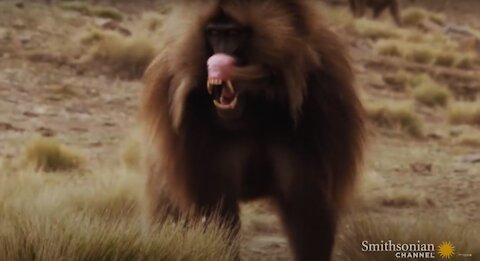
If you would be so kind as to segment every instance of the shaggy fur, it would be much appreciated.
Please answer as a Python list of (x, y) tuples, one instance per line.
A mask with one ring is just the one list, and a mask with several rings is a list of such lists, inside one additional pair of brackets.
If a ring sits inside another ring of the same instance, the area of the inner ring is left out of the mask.
[[(271, 196), (277, 204), (296, 260), (330, 260), (337, 217), (351, 189), (361, 163), (364, 131), (363, 110), (353, 86), (353, 73), (344, 47), (337, 37), (323, 25), (314, 4), (305, 0), (220, 0), (198, 1), (177, 1), (165, 25), (160, 53), (147, 70), (145, 78), (146, 86), (141, 113), (147, 136), (148, 192), (153, 219), (162, 220), (167, 208), (209, 216), (217, 209), (235, 233), (238, 229), (238, 201)], [(257, 96), (265, 97), (263, 104), (246, 104), (253, 110), (245, 114), (250, 123), (239, 129), (230, 129), (217, 122), (214, 105), (206, 90), (207, 75), (206, 68), (207, 54), (203, 32), (206, 25), (220, 9), (240, 23), (252, 29), (252, 35), (248, 48), (247, 59), (252, 68), (267, 68), (273, 75), (269, 81), (258, 79), (264, 74), (246, 69), (243, 73), (246, 81), (237, 83), (255, 90)], [(248, 73), (257, 74), (249, 78)]]

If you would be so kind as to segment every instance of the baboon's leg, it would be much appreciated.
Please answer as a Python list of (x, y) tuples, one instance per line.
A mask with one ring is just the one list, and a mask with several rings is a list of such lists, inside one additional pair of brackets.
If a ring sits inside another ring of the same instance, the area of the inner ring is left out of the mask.
[(348, 3), (349, 1), (349, 5), (352, 15), (355, 16), (356, 16), (356, 3), (355, 1), (357, 0), (349, 0)]
[(366, 0), (357, 0), (357, 17), (363, 17), (365, 15), (366, 9)]
[(281, 215), (281, 219), (286, 231), (291, 246), (294, 254), (297, 261), (306, 261), (319, 260), (326, 261), (331, 259), (334, 242), (335, 228), (336, 224), (334, 211), (329, 208), (325, 198), (317, 194), (319, 190), (315, 185), (315, 181), (304, 182), (300, 181), (294, 184), (286, 191), (277, 195), (276, 199), (279, 209)]
[[(296, 157), (293, 153), (289, 153), (281, 148), (276, 148), (273, 161), (275, 166), (275, 187), (273, 195), (284, 227), (296, 261), (312, 261), (314, 260), (325, 261), (331, 260), (334, 241), (337, 214), (335, 209), (329, 203), (327, 198), (323, 195), (317, 175), (322, 163), (315, 162), (305, 157)], [(294, 175), (301, 172), (303, 176)]]
[(397, 0), (393, 0), (390, 5), (390, 12), (392, 16), (395, 21), (395, 22), (398, 26), (402, 26), (402, 21), (400, 15), (400, 10), (399, 5)]

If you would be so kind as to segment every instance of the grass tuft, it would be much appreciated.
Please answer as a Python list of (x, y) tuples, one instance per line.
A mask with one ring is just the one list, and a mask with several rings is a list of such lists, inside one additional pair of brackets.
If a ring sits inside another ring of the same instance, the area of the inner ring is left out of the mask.
[(460, 145), (465, 146), (472, 147), (476, 147), (474, 148), (480, 147), (480, 134), (476, 133), (474, 134), (468, 134), (462, 135), (459, 139), (457, 143)]
[(398, 42), (389, 40), (380, 40), (375, 46), (376, 51), (381, 55), (385, 56), (396, 57), (402, 57), (403, 55), (403, 50), (401, 46)]
[(37, 170), (48, 172), (61, 171), (71, 171), (80, 168), (84, 160), (81, 155), (77, 152), (60, 144), (57, 140), (49, 138), (37, 138), (30, 143), (26, 148), (25, 155), (25, 161), (26, 165), (31, 166)]
[(456, 53), (447, 51), (438, 52), (435, 58), (434, 64), (438, 66), (445, 67), (452, 67), (456, 63), (457, 57), (458, 56)]
[(97, 44), (93, 50), (94, 57), (109, 63), (118, 70), (127, 72), (132, 76), (138, 77), (142, 75), (145, 69), (155, 56), (155, 49), (152, 40), (144, 36), (135, 35), (127, 37), (114, 33), (106, 33), (103, 37)]
[(139, 169), (141, 165), (142, 158), (141, 154), (142, 150), (141, 148), (141, 144), (138, 139), (133, 138), (133, 137), (126, 141), (126, 142), (123, 148), (121, 157), (122, 157), (123, 162), (128, 168), (133, 169)]
[(431, 21), (436, 24), (442, 26), (444, 26), (446, 22), (446, 16), (444, 14), (438, 13), (430, 13), (429, 16), (430, 21)]
[(402, 21), (405, 26), (414, 27), (421, 25), (421, 24), (427, 16), (427, 12), (423, 9), (419, 8), (408, 8), (402, 12)]
[(416, 101), (424, 105), (432, 107), (440, 106), (441, 107), (445, 107), (448, 103), (452, 96), (448, 89), (437, 85), (434, 81), (428, 81), (430, 82), (425, 82), (421, 84), (416, 88), (414, 89), (412, 94)]
[(366, 108), (368, 116), (372, 122), (378, 126), (386, 128), (395, 129), (399, 129), (415, 137), (422, 137), (423, 133), (421, 120), (416, 116), (414, 111), (412, 107), (408, 104), (404, 103), (391, 103), (387, 104), (379, 103), (373, 104), (367, 104)]
[(473, 69), (475, 65), (475, 60), (476, 58), (474, 54), (463, 54), (465, 55), (461, 55), (455, 65), (455, 67), (462, 69), (469, 70)]
[(74, 11), (80, 13), (84, 15), (93, 16), (112, 19), (113, 20), (119, 21), (123, 20), (123, 16), (121, 12), (117, 9), (113, 7), (105, 6), (97, 6), (91, 5), (87, 3), (78, 1), (74, 1), (68, 2), (61, 3), (60, 7), (66, 10)]
[(431, 48), (424, 46), (409, 46), (411, 47), (406, 49), (405, 58), (409, 61), (415, 62), (421, 64), (431, 64), (435, 57), (435, 53), (434, 52)]
[(142, 21), (147, 29), (152, 32), (158, 30), (162, 25), (164, 21), (164, 16), (161, 15), (161, 14), (154, 12), (147, 12), (142, 15)]
[(381, 205), (387, 207), (403, 208), (406, 207), (414, 207), (434, 205), (433, 201), (424, 194), (414, 190), (410, 189), (405, 189), (395, 190), (391, 189), (388, 193), (385, 194), (381, 200)]
[(480, 104), (472, 102), (457, 102), (450, 105), (448, 114), (450, 123), (457, 125), (462, 124), (476, 125), (480, 125)]
[(369, 20), (370, 19), (358, 19), (353, 22), (353, 29), (355, 33), (362, 37), (366, 38), (370, 38), (376, 40), (381, 39), (385, 39), (400, 38), (402, 34), (399, 29), (389, 24), (381, 22)]

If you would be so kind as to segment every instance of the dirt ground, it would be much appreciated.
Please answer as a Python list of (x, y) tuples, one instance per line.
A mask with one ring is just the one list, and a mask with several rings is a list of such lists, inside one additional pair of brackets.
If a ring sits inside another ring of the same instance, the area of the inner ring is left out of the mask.
[[(0, 1), (0, 158), (12, 158), (19, 154), (24, 146), (32, 137), (41, 136), (54, 137), (85, 152), (92, 162), (116, 162), (121, 147), (135, 128), (137, 107), (142, 86), (141, 80), (118, 77), (95, 62), (86, 65), (83, 61), (88, 51), (77, 42), (83, 29), (98, 23), (99, 19), (49, 6), (39, 1), (23, 1), (21, 7), (14, 5), (20, 1)], [(391, 217), (410, 219), (425, 215), (441, 218), (447, 216), (480, 223), (480, 147), (458, 144), (458, 137), (465, 133), (480, 134), (479, 126), (456, 126), (449, 124), (443, 115), (445, 111), (427, 108), (416, 108), (417, 112), (423, 121), (425, 138), (419, 139), (394, 130), (387, 130), (371, 126), (367, 160), (364, 173), (368, 177), (375, 176), (375, 183), (368, 193), (381, 198), (362, 210), (383, 219)], [(379, 57), (370, 47), (368, 41), (343, 34), (350, 45), (363, 101), (367, 103), (378, 101), (409, 100), (404, 94), (396, 91), (381, 79), (383, 75), (413, 66), (393, 58)], [(243, 250), (251, 260), (289, 260), (287, 243), (275, 218), (264, 206), (251, 209), (258, 216), (245, 221)], [(475, 5), (459, 3), (452, 8), (437, 5), (438, 1), (417, 1), (423, 5), (445, 11), (448, 22), (455, 26), (467, 26), (480, 30), (480, 3)], [(480, 67), (467, 71), (453, 70), (435, 71), (444, 84), (456, 88), (460, 78), (469, 78), (468, 99), (478, 101), (480, 97)], [(116, 4), (129, 17), (122, 22), (126, 26), (142, 12), (152, 6), (147, 0), (134, 4)], [(414, 204), (401, 205), (388, 201), (388, 197), (402, 197), (415, 197)], [(457, 100), (465, 99), (465, 93), (455, 93)]]

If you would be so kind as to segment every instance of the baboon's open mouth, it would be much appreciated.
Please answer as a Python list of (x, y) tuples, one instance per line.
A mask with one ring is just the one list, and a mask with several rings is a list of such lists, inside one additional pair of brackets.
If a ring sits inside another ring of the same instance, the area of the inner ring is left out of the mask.
[(224, 110), (232, 110), (236, 108), (238, 100), (238, 94), (235, 89), (232, 83), (231, 78), (231, 74), (235, 66), (236, 60), (235, 58), (229, 55), (219, 53), (221, 54), (215, 54), (210, 57), (207, 62), (208, 70), (208, 74), (207, 89), (209, 93), (213, 96), (213, 102), (215, 106), (219, 109)]
[(208, 91), (213, 97), (213, 103), (217, 108), (226, 110), (233, 109), (236, 107), (238, 100), (238, 95), (235, 90), (231, 81), (225, 81), (218, 79), (213, 78), (209, 78), (207, 85)]

